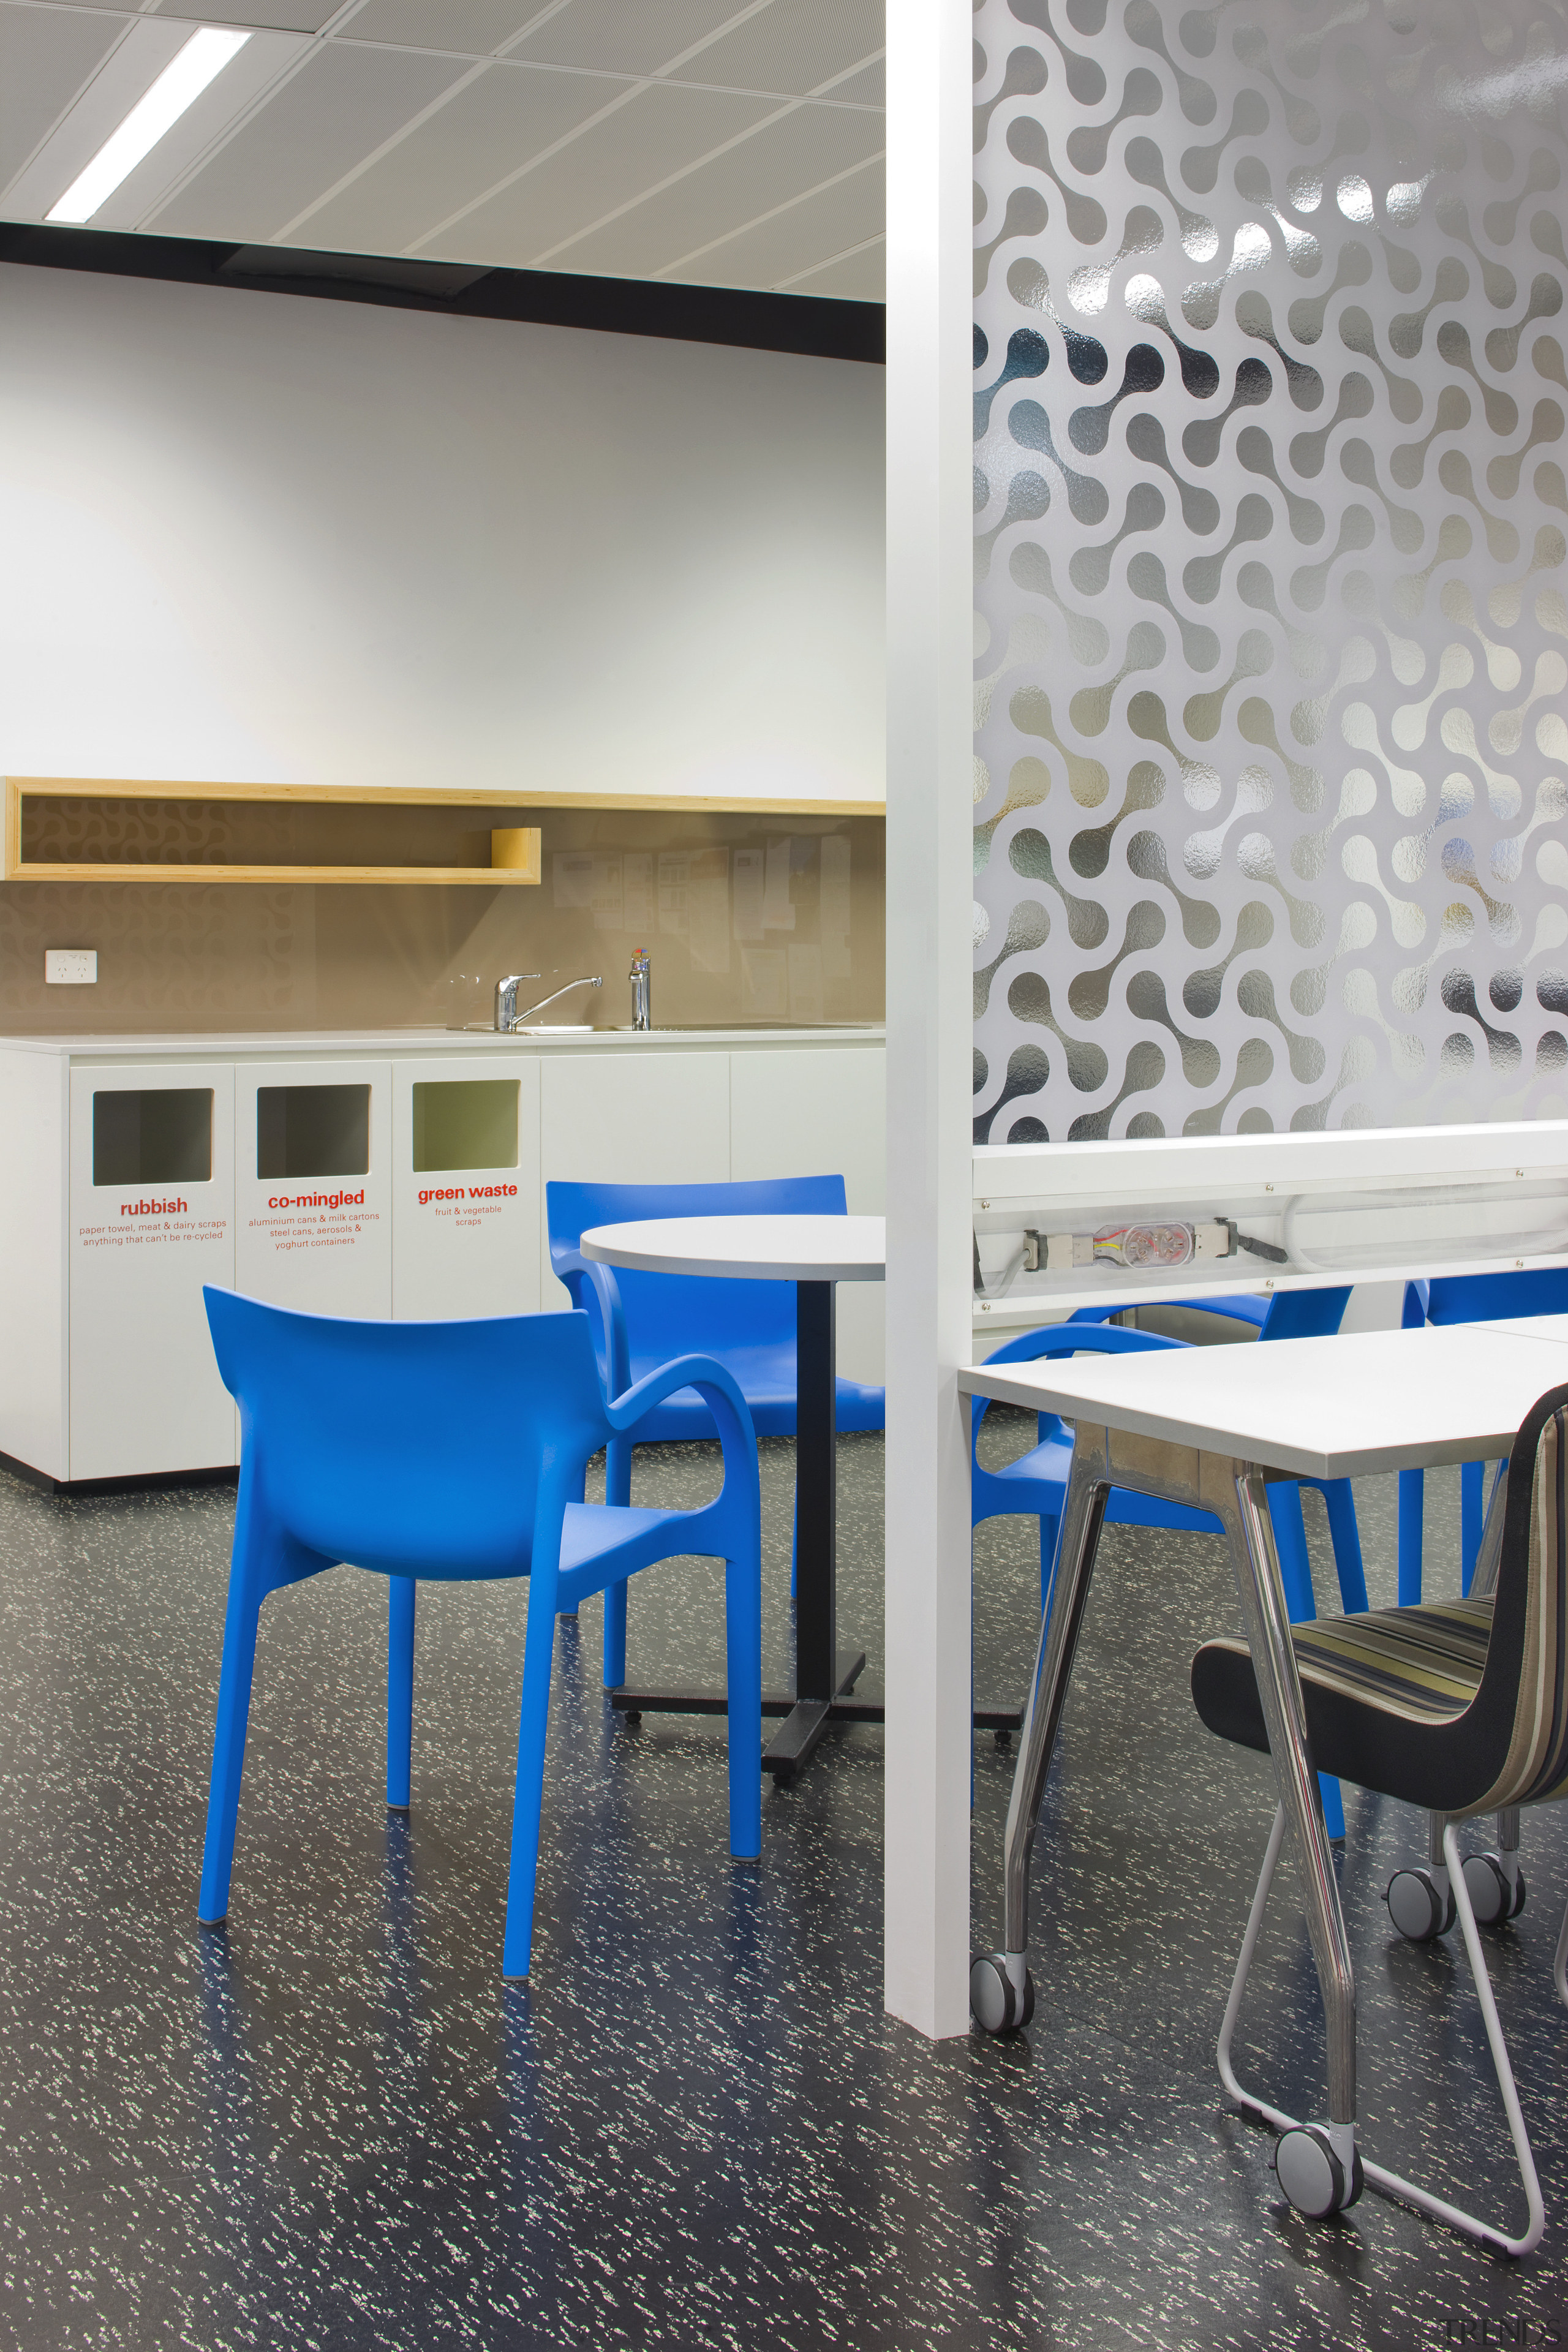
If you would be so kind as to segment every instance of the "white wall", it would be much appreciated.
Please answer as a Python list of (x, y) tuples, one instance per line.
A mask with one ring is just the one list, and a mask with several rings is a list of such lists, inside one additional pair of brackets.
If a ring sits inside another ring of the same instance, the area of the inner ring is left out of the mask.
[(22, 267), (0, 267), (0, 773), (880, 800), (883, 791), (883, 373), (865, 364)]

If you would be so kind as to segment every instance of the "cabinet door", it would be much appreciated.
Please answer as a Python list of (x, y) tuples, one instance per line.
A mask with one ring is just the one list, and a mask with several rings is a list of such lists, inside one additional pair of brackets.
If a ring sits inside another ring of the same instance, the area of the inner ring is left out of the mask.
[[(830, 1173), (843, 1174), (851, 1214), (881, 1214), (886, 1209), (885, 1053), (881, 1045), (817, 1048), (779, 1045), (733, 1052), (731, 1076), (731, 1165), (734, 1180)], [(847, 1376), (879, 1386), (885, 1381), (883, 1287), (879, 1283), (845, 1283), (837, 1290), (838, 1369)]]
[(569, 1307), (569, 1296), (550, 1269), (542, 1186), (552, 1181), (624, 1182), (723, 1181), (730, 1178), (729, 1055), (721, 1051), (671, 1051), (653, 1046), (588, 1054), (542, 1056), (541, 1305), (547, 1309)]
[(534, 1313), (540, 1309), (540, 1075), (537, 1056), (512, 1053), (399, 1062), (393, 1066), (393, 1314), (399, 1319), (437, 1319)]
[(390, 1062), (321, 1060), (242, 1065), (235, 1076), (236, 1286), (245, 1294), (307, 1312), (369, 1318), (390, 1317), (392, 1305), (392, 1234), (391, 1067)]
[(69, 1377), (69, 1478), (79, 1480), (231, 1465), (237, 1458), (237, 1415), (217, 1374), (202, 1298), (202, 1285), (234, 1286), (233, 1067), (184, 1064), (73, 1070), (70, 1087)]
[(0, 1275), (5, 1286), (5, 1345), (0, 1348), (0, 1451), (54, 1480), (69, 1478), (69, 1367), (70, 1097), (68, 1065), (59, 1054), (9, 1050), (0, 1044)]

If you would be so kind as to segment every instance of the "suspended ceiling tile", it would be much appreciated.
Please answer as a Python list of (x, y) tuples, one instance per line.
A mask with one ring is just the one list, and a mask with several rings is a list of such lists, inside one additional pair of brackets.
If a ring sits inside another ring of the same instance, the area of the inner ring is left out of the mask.
[(884, 108), (886, 103), (886, 74), (885, 60), (879, 58), (861, 71), (835, 85), (831, 92), (832, 98), (847, 102), (864, 103)]
[[(881, 116), (806, 104), (793, 110), (612, 222), (573, 243), (558, 257), (559, 265), (590, 273), (622, 276), (653, 274), (746, 226), (827, 180), (862, 164), (882, 148), (884, 133)], [(840, 237), (831, 249), (838, 251), (848, 239)]]
[[(858, 166), (881, 137), (858, 105), (880, 100), (881, 66), (856, 67), (881, 41), (881, 0), (372, 0), (353, 10), (338, 0), (66, 0), (49, 6), (0, 0), (0, 182), (7, 217), (39, 217), (146, 84), (125, 79), (147, 44), (178, 40), (202, 21), (264, 28), (102, 211), (96, 226), (257, 242), (287, 235), (290, 245), (450, 260), (757, 285), (841, 256), (866, 226)], [(778, 100), (826, 84), (853, 103), (802, 108), (773, 125)], [(299, 70), (291, 48), (328, 24), (334, 26)], [(469, 67), (504, 46), (509, 53), (459, 90)], [(453, 100), (402, 137), (405, 126), (450, 89)], [(675, 65), (672, 78), (637, 89), (633, 79)], [(819, 186), (849, 172), (842, 195)]]
[(8, 185), (74, 99), (121, 35), (122, 26), (100, 15), (73, 14), (59, 10), (0, 6), (0, 190)]
[(886, 240), (879, 238), (873, 246), (829, 263), (792, 283), (787, 290), (793, 293), (879, 303), (886, 299)]
[(488, 56), (539, 14), (538, 0), (371, 0), (346, 22), (336, 37), (349, 41), (376, 41), (458, 52), (476, 57)]
[(152, 13), (163, 16), (187, 19), (194, 25), (241, 26), (272, 30), (313, 33), (320, 30), (340, 8), (342, 0), (163, 0)]
[(163, 234), (261, 241), (268, 237), (441, 93), (465, 70), (458, 63), (388, 51), (327, 44), (316, 49), (305, 65), (171, 202), (142, 225)]
[[(258, 100), (264, 101), (267, 94), (308, 47), (308, 36), (258, 30), (93, 215), (92, 226), (104, 231), (139, 229), (205, 155), (215, 151)], [(159, 20), (142, 20), (148, 30)]]
[(713, 249), (667, 271), (673, 280), (770, 289), (845, 254), (850, 248), (883, 233), (885, 215), (884, 166), (879, 157), (838, 184), (806, 194), (798, 202), (729, 238)]
[(746, 0), (570, 0), (564, 8), (552, 15), (521, 42), (511, 54), (558, 66), (600, 68), (631, 74), (654, 73), (742, 13)]
[[(100, 148), (179, 52), (189, 37), (184, 26), (142, 16), (119, 28), (120, 34), (56, 126), (6, 190), (5, 210), (12, 219), (41, 221)], [(240, 56), (255, 44), (247, 42)]]
[[(301, 242), (352, 250), (398, 253), (498, 184), (527, 160), (563, 138), (604, 105), (625, 94), (625, 83), (606, 78), (491, 67), (290, 233)], [(461, 243), (464, 224), (452, 233)]]
[(626, 102), (553, 157), (492, 197), (423, 249), (452, 258), (524, 268), (549, 259), (563, 243), (742, 131), (773, 111), (772, 100), (653, 84), (633, 89)]
[(802, 5), (799, 0), (773, 0), (773, 5), (716, 41), (679, 68), (681, 79), (805, 95), (881, 50), (884, 37), (882, 0), (836, 0), (828, 6)]

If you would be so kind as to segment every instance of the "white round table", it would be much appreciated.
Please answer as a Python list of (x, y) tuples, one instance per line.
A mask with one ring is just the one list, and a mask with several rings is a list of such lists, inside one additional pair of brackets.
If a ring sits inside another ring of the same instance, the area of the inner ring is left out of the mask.
[[(885, 1223), (879, 1216), (759, 1215), (655, 1220), (600, 1226), (584, 1233), (579, 1244), (583, 1257), (621, 1268), (669, 1275), (790, 1281), (797, 1286), (795, 1691), (785, 1698), (764, 1697), (764, 1712), (784, 1717), (763, 1757), (767, 1769), (787, 1777), (806, 1761), (831, 1719), (881, 1722), (883, 1706), (850, 1696), (865, 1662), (864, 1652), (837, 1654), (836, 1618), (836, 1397), (835, 1286), (838, 1281), (881, 1281), (885, 1272)], [(622, 1693), (614, 1701), (626, 1711), (705, 1711), (724, 1705), (721, 1695)]]
[(883, 1280), (885, 1270), (885, 1220), (879, 1216), (796, 1215), (743, 1215), (651, 1220), (598, 1226), (583, 1234), (580, 1246), (583, 1256), (614, 1265), (665, 1274), (776, 1280), (828, 1285), (843, 1280)]

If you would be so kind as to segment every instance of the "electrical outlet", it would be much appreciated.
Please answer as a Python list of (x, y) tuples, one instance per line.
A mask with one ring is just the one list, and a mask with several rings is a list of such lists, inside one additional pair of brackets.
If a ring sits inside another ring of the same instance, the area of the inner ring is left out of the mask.
[(82, 949), (46, 949), (45, 962), (46, 984), (95, 984), (98, 977), (96, 950)]

